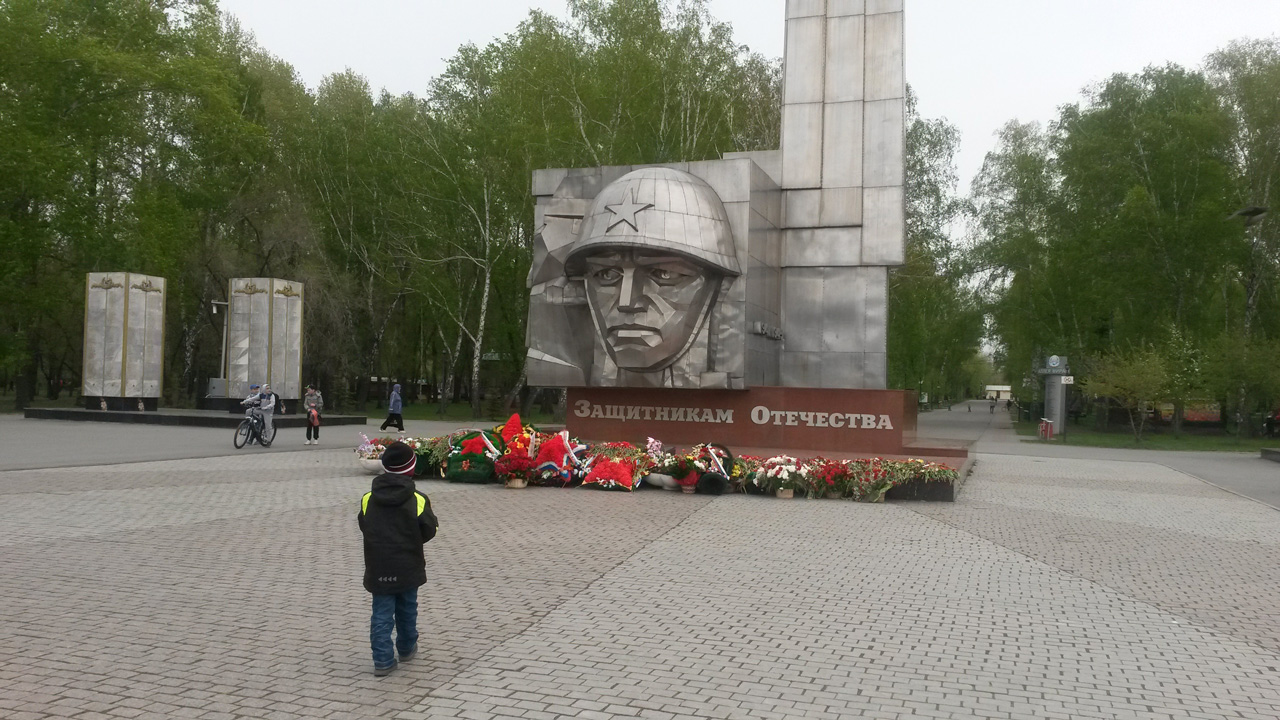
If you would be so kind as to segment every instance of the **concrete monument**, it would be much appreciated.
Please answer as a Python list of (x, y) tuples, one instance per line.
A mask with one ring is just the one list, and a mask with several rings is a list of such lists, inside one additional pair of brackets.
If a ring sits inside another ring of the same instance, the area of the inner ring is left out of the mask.
[(228, 396), (233, 399), (247, 396), (250, 383), (268, 383), (282, 400), (293, 401), (302, 398), (301, 360), (304, 287), (302, 283), (272, 278), (235, 278), (230, 281), (229, 302), (228, 351), (226, 372)]
[(537, 171), (534, 176), (538, 233), (530, 278), (529, 375), (531, 384), (574, 387), (724, 389), (770, 386), (846, 389), (883, 389), (887, 384), (886, 341), (888, 270), (904, 261), (905, 98), (902, 0), (787, 0), (782, 143), (779, 151), (729, 154), (722, 160), (642, 168), (630, 167)]
[(903, 263), (905, 224), (905, 100), (903, 0), (787, 0), (781, 149), (727, 155), (720, 160), (648, 166), (536, 171), (533, 178), (537, 232), (530, 286), (528, 378), (531, 385), (570, 387), (568, 429), (583, 438), (643, 441), (647, 435), (686, 445), (710, 439), (763, 451), (800, 449), (887, 454), (931, 454), (913, 445), (916, 401), (913, 392), (887, 391), (887, 302), (889, 269)]
[(82, 394), (89, 409), (155, 409), (163, 390), (164, 329), (166, 299), (164, 278), (115, 271), (114, 273), (87, 273), (82, 378)]

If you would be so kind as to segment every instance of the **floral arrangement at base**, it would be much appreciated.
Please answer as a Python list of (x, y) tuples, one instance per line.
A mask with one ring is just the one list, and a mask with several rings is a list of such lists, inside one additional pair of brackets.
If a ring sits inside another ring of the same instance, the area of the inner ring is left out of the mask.
[(443, 477), (445, 464), (453, 448), (453, 441), (465, 432), (456, 432), (448, 435), (423, 439), (417, 450), (418, 458), (418, 474), (439, 477)]
[(650, 472), (673, 478), (677, 486), (692, 493), (701, 475), (706, 469), (706, 462), (699, 463), (700, 451), (696, 448), (687, 452), (675, 450), (666, 450), (660, 442), (650, 438), (646, 451), (650, 465)]
[(503, 454), (495, 460), (494, 467), (495, 475), (510, 487), (524, 487), (533, 479), (535, 466), (533, 454), (536, 450), (538, 442), (538, 432), (533, 428), (522, 424), (518, 414), (513, 414), (505, 425), (497, 427), (494, 431), (502, 440), (504, 447)]
[(538, 485), (560, 487), (565, 487), (583, 481), (588, 471), (585, 462), (588, 447), (570, 438), (566, 430), (554, 435), (537, 437), (537, 450), (534, 456), (534, 475), (530, 482)]
[(753, 479), (754, 484), (766, 492), (806, 490), (807, 486), (802, 472), (803, 464), (797, 458), (783, 455), (773, 457), (763, 461), (759, 470), (754, 474)]
[(354, 450), (360, 460), (379, 460), (388, 445), (395, 441), (392, 439), (375, 439), (371, 440), (366, 434), (360, 433), (363, 442)]
[(406, 442), (419, 454), (419, 470), (443, 465), (449, 481), (479, 483), (516, 481), (516, 487), (523, 483), (557, 487), (587, 486), (608, 489), (632, 491), (646, 484), (691, 492), (708, 478), (715, 482), (699, 492), (733, 491), (760, 494), (799, 493), (812, 498), (838, 498), (862, 502), (882, 502), (890, 489), (910, 482), (957, 483), (958, 470), (943, 464), (921, 460), (887, 460), (880, 458), (837, 460), (821, 457), (802, 459), (785, 455), (765, 459), (747, 455), (734, 457), (725, 446), (708, 443), (687, 450), (668, 448), (652, 437), (644, 448), (623, 441), (586, 445), (569, 436), (567, 431), (548, 435), (522, 423), (516, 414), (492, 431), (461, 431), (438, 438), (373, 438), (360, 434), (362, 442), (355, 450), (360, 462), (375, 473), (387, 445), (397, 441)]
[(639, 483), (636, 466), (627, 460), (613, 460), (598, 455), (596, 461), (592, 463), (590, 469), (581, 484), (585, 487), (591, 486), (609, 490), (618, 490), (633, 491)]
[(649, 455), (645, 450), (626, 442), (611, 442), (593, 446), (586, 464), (589, 469), (583, 480), (583, 486), (596, 486), (607, 489), (619, 489), (631, 491), (640, 485), (644, 477), (648, 475), (653, 464)]
[(459, 435), (451, 443), (452, 448), (445, 462), (445, 478), (451, 482), (480, 484), (498, 481), (494, 463), (503, 453), (502, 438), (491, 432), (476, 430)]

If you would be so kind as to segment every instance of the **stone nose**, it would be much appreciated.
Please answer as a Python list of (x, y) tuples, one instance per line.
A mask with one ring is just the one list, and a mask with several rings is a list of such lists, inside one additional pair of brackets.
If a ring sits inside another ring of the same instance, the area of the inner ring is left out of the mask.
[(619, 310), (626, 312), (642, 312), (646, 309), (645, 296), (644, 277), (637, 272), (637, 268), (625, 268), (620, 288), (619, 303)]

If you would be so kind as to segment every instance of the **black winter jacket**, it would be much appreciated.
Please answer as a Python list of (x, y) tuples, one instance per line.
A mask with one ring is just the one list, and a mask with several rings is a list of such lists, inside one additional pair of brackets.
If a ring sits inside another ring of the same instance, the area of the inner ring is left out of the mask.
[(426, 583), (423, 545), (435, 536), (438, 524), (428, 498), (415, 490), (414, 481), (408, 476), (382, 473), (373, 480), (372, 490), (362, 498), (358, 520), (363, 536), (365, 564), (364, 587), (373, 594), (394, 594), (418, 587)]

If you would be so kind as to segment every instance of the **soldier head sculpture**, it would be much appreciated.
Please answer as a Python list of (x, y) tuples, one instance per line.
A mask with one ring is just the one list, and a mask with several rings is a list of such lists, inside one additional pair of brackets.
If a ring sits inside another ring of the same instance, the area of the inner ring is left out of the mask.
[(581, 230), (565, 254), (565, 276), (572, 282), (581, 283), (596, 339), (587, 383), (594, 386), (645, 387), (703, 387), (716, 385), (715, 372), (709, 373), (710, 322), (726, 281), (740, 275), (732, 231), (721, 201), (709, 185), (692, 175), (666, 168), (647, 168), (629, 173), (603, 189), (593, 200), (581, 222)]

